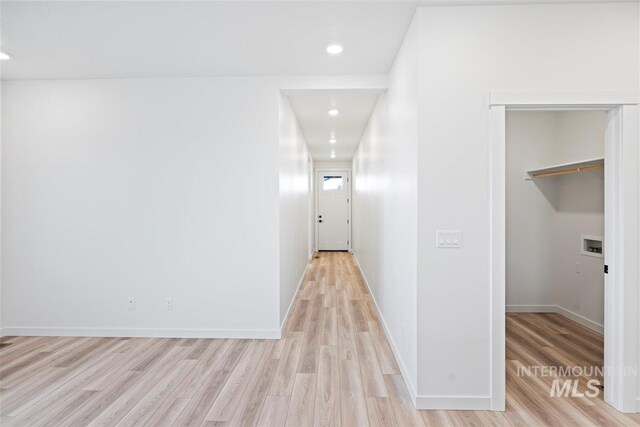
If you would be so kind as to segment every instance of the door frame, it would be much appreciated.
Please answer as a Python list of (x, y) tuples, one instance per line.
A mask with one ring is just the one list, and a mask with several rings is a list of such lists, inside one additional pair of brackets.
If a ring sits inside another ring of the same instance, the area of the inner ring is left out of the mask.
[(316, 173), (314, 167), (314, 162), (310, 152), (307, 156), (307, 163), (309, 167), (308, 172), (307, 181), (309, 194), (308, 201), (308, 228), (307, 232), (308, 236), (308, 261), (312, 260), (316, 251), (316, 217), (315, 213), (316, 197)]
[(606, 243), (605, 262), (610, 267), (605, 289), (605, 350), (604, 359), (605, 401), (621, 412), (640, 412), (638, 366), (639, 303), (640, 227), (640, 175), (638, 171), (640, 165), (638, 92), (564, 91), (536, 91), (532, 92), (494, 91), (489, 94), (489, 130), (490, 256), (491, 303), (491, 409), (498, 411), (505, 411), (505, 338), (505, 310), (506, 262), (505, 255), (506, 221), (505, 170), (506, 158), (506, 112), (513, 110), (549, 111), (554, 110), (607, 110), (607, 129), (605, 137), (605, 156), (606, 168), (605, 227), (610, 240)]
[(318, 177), (319, 173), (328, 172), (334, 172), (345, 173), (347, 177), (347, 196), (349, 200), (348, 205), (348, 242), (347, 249), (350, 253), (352, 249), (352, 205), (353, 201), (351, 187), (351, 170), (347, 168), (322, 167), (314, 170), (315, 190), (315, 207), (313, 220), (315, 224), (315, 251), (318, 252), (319, 238), (319, 227), (318, 223), (319, 207), (319, 198), (321, 190), (320, 184), (318, 181)]

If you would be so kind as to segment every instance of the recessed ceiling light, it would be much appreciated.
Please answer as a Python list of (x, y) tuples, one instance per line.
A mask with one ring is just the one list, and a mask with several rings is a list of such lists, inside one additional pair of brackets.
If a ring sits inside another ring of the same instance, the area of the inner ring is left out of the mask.
[(335, 108), (332, 108), (328, 110), (328, 114), (331, 116), (337, 116), (339, 114), (339, 110)]
[(342, 45), (335, 43), (331, 43), (333, 44), (329, 44), (326, 48), (326, 52), (331, 55), (338, 55), (342, 53), (344, 49)]
[(330, 138), (329, 141), (329, 143), (334, 144), (337, 142), (336, 138)]
[(331, 153), (330, 156), (331, 158), (335, 158), (336, 157), (335, 153)]
[(0, 52), (0, 60), (5, 60), (10, 59), (10, 56), (7, 54), (3, 52)]

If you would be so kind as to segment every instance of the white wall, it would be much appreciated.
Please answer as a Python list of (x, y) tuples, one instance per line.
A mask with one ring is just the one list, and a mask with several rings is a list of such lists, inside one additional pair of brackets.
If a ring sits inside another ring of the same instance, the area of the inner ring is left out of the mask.
[(381, 95), (364, 133), (353, 161), (353, 251), (360, 265), (380, 312), (402, 372), (411, 394), (415, 396), (417, 368), (416, 294), (417, 216), (417, 163), (416, 159), (417, 143), (417, 29), (414, 21), (409, 30), (389, 76), (389, 88), (386, 95)]
[[(506, 134), (507, 158), (507, 242), (507, 267), (506, 278), (507, 310), (512, 311), (531, 311), (556, 310), (601, 332), (604, 319), (604, 297), (603, 258), (582, 255), (579, 250), (581, 234), (604, 236), (604, 183), (602, 171), (537, 179), (532, 181), (523, 179), (526, 170), (604, 156), (604, 136), (605, 114), (597, 111), (561, 112), (508, 112)], [(580, 273), (576, 272), (576, 262), (580, 262)]]
[[(386, 76), (281, 77), (44, 81), (2, 81), (2, 298), (6, 333), (21, 334), (220, 336), (278, 337), (281, 332), (279, 246), (280, 176), (279, 118), (280, 90), (301, 89), (379, 88), (386, 86)], [(127, 310), (127, 298), (136, 297), (136, 311)], [(165, 298), (173, 298), (173, 311), (164, 310)]]
[[(582, 234), (604, 236), (604, 171), (595, 171), (551, 179), (557, 181), (558, 188), (556, 207), (555, 240), (554, 245), (556, 252), (554, 267), (554, 274), (557, 304), (565, 314), (596, 330), (603, 330), (604, 320), (604, 259), (580, 254), (579, 245)], [(557, 160), (561, 163), (577, 159), (584, 159), (604, 157), (605, 112), (561, 112), (560, 129)], [(575, 272), (575, 262), (580, 262), (580, 273)]]
[(554, 205), (557, 199), (557, 187), (552, 179), (529, 181), (524, 180), (525, 170), (548, 165), (558, 164), (554, 155), (558, 137), (558, 114), (550, 112), (527, 113), (523, 112), (507, 113), (506, 132), (506, 282), (506, 304), (511, 308), (541, 306), (556, 306), (556, 299), (553, 272), (555, 254), (553, 240), (556, 215)]
[[(0, 337), (4, 336), (4, 313), (3, 306), (2, 277), (2, 256), (1, 251), (2, 245), (0, 244)], [(3, 141), (2, 132), (2, 107), (0, 102), (0, 190), (2, 187), (2, 139)], [(1, 190), (0, 192), (0, 242), (2, 241), (2, 229), (1, 225), (2, 221), (1, 219), (2, 215), (2, 203)], [(2, 84), (0, 84), (0, 101), (2, 96)], [(0, 75), (1, 73), (1, 64), (0, 66)]]
[[(278, 144), (269, 139), (269, 119), (277, 126), (277, 104), (269, 115), (266, 97), (260, 97), (261, 81), (249, 79), (147, 79), (143, 80), (27, 81), (4, 82), (3, 92), (2, 255), (6, 328), (38, 334), (45, 328), (95, 329), (104, 328), (136, 334), (145, 329), (213, 330), (256, 331), (268, 335), (278, 331)], [(127, 298), (136, 297), (136, 311), (127, 310)], [(173, 311), (165, 311), (164, 298), (173, 298)]]
[(308, 162), (309, 152), (305, 141), (287, 97), (282, 94), (280, 98), (279, 135), (279, 220), (280, 286), (280, 322), (283, 323), (308, 262), (309, 232), (309, 219), (312, 215), (309, 204), (310, 193), (309, 180), (309, 170), (312, 165)]
[[(490, 406), (491, 382), (491, 323), (489, 243), (490, 224), (488, 116), (487, 99), (491, 90), (638, 90), (638, 3), (611, 3), (607, 4), (566, 4), (448, 7), (427, 7), (418, 9), (419, 35), (419, 128), (418, 161), (419, 166), (418, 219), (418, 383), (419, 405), (425, 407), (486, 408)], [(435, 234), (437, 229), (461, 229), (464, 234), (464, 248), (457, 250), (439, 250), (434, 247)]]
[(327, 169), (337, 169), (352, 170), (352, 162), (348, 161), (316, 161), (314, 166), (316, 170)]

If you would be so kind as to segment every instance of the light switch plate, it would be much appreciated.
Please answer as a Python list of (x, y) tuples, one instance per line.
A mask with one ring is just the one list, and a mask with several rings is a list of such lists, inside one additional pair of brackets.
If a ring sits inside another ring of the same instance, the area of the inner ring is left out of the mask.
[(459, 230), (438, 230), (436, 234), (436, 248), (462, 248), (462, 232)]

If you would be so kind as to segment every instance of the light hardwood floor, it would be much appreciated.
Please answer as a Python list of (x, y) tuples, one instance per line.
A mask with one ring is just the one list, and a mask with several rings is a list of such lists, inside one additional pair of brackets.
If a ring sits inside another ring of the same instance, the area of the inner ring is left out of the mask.
[(507, 411), (503, 413), (462, 411), (416, 411), (413, 407), (372, 301), (351, 255), (346, 253), (321, 253), (313, 261), (293, 307), (283, 340), (269, 340), (34, 337), (5, 337), (0, 342), (0, 424), (10, 426), (154, 425), (269, 426), (340, 425), (345, 426), (551, 425), (555, 426), (622, 425), (640, 425), (639, 416), (619, 414), (598, 398), (549, 398), (551, 377), (517, 377), (517, 366), (597, 366), (602, 364), (602, 337), (558, 315), (518, 314), (507, 317)]

